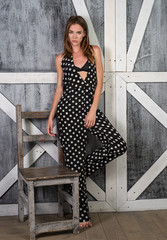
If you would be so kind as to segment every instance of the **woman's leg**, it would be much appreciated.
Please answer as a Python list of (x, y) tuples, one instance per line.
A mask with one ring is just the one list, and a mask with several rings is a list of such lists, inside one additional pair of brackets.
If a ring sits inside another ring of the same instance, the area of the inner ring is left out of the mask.
[(117, 131), (112, 125), (102, 112), (99, 110), (97, 110), (96, 118), (96, 122), (94, 126), (91, 128), (89, 128), (89, 131), (94, 135), (101, 141), (102, 145), (100, 149), (97, 149), (92, 153), (86, 156), (86, 172), (87, 176), (94, 172), (98, 169), (102, 167), (107, 163), (111, 161), (115, 158), (120, 156), (124, 153), (125, 153), (127, 149), (125, 141), (123, 139)]
[[(62, 133), (64, 134), (60, 135), (60, 139), (64, 155), (65, 161), (65, 165), (71, 169), (77, 172), (81, 173), (81, 175), (79, 178), (79, 202), (80, 218), (80, 222), (89, 222), (90, 220), (88, 202), (87, 194), (86, 179), (86, 169), (85, 165), (86, 157), (86, 150), (87, 136), (87, 132), (84, 126), (80, 126), (80, 128), (73, 128), (73, 131), (69, 134), (67, 130)], [(68, 189), (68, 190), (71, 195), (72, 191), (71, 186), (70, 185)]]

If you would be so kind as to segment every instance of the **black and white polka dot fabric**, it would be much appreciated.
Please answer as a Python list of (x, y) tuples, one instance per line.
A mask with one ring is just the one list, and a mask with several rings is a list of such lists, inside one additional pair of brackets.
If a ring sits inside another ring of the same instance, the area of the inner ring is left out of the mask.
[[(79, 181), (80, 214), (80, 222), (87, 221), (90, 219), (89, 214), (86, 183), (86, 177), (115, 158), (123, 154), (126, 150), (126, 144), (120, 135), (100, 110), (98, 109), (96, 113), (96, 122), (94, 126), (88, 129), (85, 128), (84, 124), (84, 120), (90, 108), (92, 103), (97, 82), (96, 75), (96, 66), (89, 61), (89, 69), (85, 80), (82, 79), (75, 67), (72, 56), (70, 59), (66, 58), (62, 59), (62, 67), (64, 74), (63, 83), (64, 91), (57, 108), (56, 115), (61, 145), (64, 153), (66, 166), (76, 171), (81, 173)], [(101, 141), (102, 145), (100, 149), (96, 149), (93, 153), (86, 155), (87, 131), (89, 131)]]

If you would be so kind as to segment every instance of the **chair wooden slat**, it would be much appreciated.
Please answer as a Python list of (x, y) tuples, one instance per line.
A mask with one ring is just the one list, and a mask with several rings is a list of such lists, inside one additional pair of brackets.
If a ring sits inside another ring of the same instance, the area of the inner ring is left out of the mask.
[(43, 118), (44, 119), (49, 117), (50, 111), (41, 111), (39, 112), (22, 112), (21, 115), (22, 119), (36, 119)]
[(22, 124), (21, 113), (22, 109), (21, 105), (17, 105), (16, 108), (16, 118), (17, 134), (17, 143), (18, 159), (18, 167), (21, 168), (23, 167), (23, 144), (22, 129)]
[(47, 135), (49, 134), (43, 134), (41, 135), (33, 135), (23, 136), (23, 142), (27, 142), (42, 141), (56, 141), (57, 139), (57, 135), (52, 137), (52, 136)]

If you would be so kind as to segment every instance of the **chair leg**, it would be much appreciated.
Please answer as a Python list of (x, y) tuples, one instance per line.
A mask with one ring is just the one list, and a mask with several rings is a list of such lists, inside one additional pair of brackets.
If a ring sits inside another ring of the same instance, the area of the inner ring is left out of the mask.
[(20, 176), (20, 174), (19, 172), (18, 179), (18, 218), (20, 222), (24, 222), (24, 206), (23, 201), (20, 195), (21, 192), (23, 192), (23, 181)]
[(74, 228), (73, 230), (73, 234), (78, 234), (79, 232), (79, 179), (80, 178), (76, 177), (75, 176), (74, 181), (72, 185), (73, 203), (74, 201), (73, 210), (73, 219), (75, 222)]
[(64, 199), (62, 198), (60, 193), (63, 188), (63, 185), (58, 185), (58, 213), (59, 217), (64, 217), (64, 212), (63, 207)]
[(29, 223), (30, 239), (30, 240), (34, 240), (36, 239), (35, 234), (36, 236), (35, 231), (35, 209), (34, 194), (34, 187), (33, 182), (29, 182), (28, 185), (28, 207)]

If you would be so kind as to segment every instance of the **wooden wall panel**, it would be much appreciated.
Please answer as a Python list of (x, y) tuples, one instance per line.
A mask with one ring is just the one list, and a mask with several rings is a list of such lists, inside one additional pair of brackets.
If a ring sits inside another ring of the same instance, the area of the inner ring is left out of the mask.
[(85, 0), (86, 5), (89, 12), (90, 16), (92, 22), (98, 39), (102, 50), (104, 55), (104, 1), (91, 0)]
[[(128, 177), (128, 189), (130, 189), (161, 155), (166, 151), (167, 147), (167, 132), (166, 128), (153, 117), (146, 109), (129, 94), (128, 95), (128, 110), (127, 108), (128, 116), (128, 131), (127, 135), (128, 139)], [(167, 88), (167, 83), (138, 83), (138, 86), (149, 96), (166, 112), (167, 110), (166, 102), (167, 100), (166, 94)], [(167, 169), (165, 168), (162, 172), (141, 195), (139, 199), (167, 198), (167, 189), (166, 185), (167, 177)]]
[(136, 24), (139, 14), (143, 1), (143, 0), (134, 1), (132, 0), (127, 0), (127, 50), (129, 47), (129, 45), (135, 28)]
[(0, 6), (0, 27), (1, 31), (0, 38), (0, 57), (1, 61), (0, 66), (0, 71), (5, 71), (9, 72), (12, 71), (16, 72), (37, 71), (55, 71), (55, 65), (54, 60), (56, 54), (63, 50), (63, 37), (66, 19), (71, 15), (76, 15), (71, 0), (53, 0), (45, 1), (39, 0), (35, 1), (31, 0), (30, 1), (22, 0), (15, 0), (13, 1), (1, 1)]
[[(0, 38), (0, 71), (13, 72), (31, 72), (40, 71), (44, 72), (51, 71), (55, 71), (55, 64), (54, 59), (57, 54), (63, 51), (63, 43), (65, 24), (68, 18), (72, 15), (76, 15), (76, 12), (72, 3), (72, 0), (51, 0), (45, 1), (39, 0), (35, 1), (31, 0), (30, 1), (22, 0), (16, 0), (12, 1), (0, 1), (0, 31), (1, 29)], [(87, 6), (89, 10), (93, 24), (101, 45), (103, 46), (103, 4), (103, 0), (98, 0), (98, 2), (94, 1), (87, 1)]]
[[(153, 71), (158, 72), (162, 72), (167, 70), (167, 22), (166, 13), (167, 3), (165, 0), (155, 1), (151, 14), (146, 30), (144, 36), (139, 52), (136, 63), (135, 64), (134, 71), (139, 72), (149, 72)], [(128, 48), (134, 30), (139, 13), (141, 6), (143, 2), (142, 0), (127, 0), (127, 46)]]

